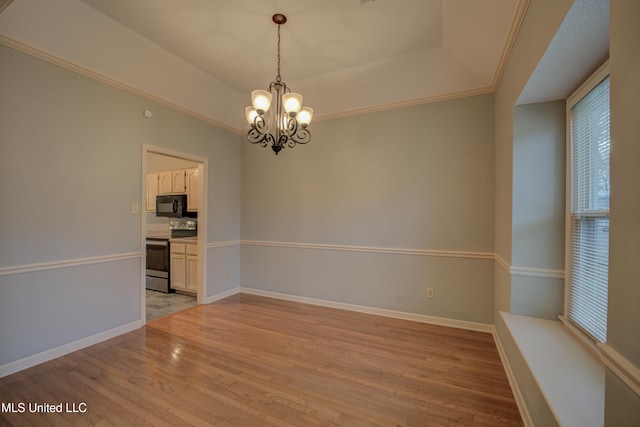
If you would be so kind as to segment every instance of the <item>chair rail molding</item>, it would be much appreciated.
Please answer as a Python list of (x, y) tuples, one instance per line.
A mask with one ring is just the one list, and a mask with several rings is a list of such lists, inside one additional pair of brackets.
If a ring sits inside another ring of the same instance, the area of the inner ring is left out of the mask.
[(4, 276), (48, 270), (80, 266), (101, 263), (118, 261), (141, 258), (143, 254), (140, 252), (130, 252), (126, 253), (122, 253), (100, 256), (72, 259), (26, 264), (4, 267), (0, 267), (0, 276)]
[(261, 246), (287, 248), (308, 249), (335, 251), (364, 252), (369, 253), (378, 253), (402, 255), (427, 256), (436, 257), (465, 258), (494, 260), (495, 254), (491, 252), (461, 251), (416, 249), (406, 248), (366, 246), (323, 244), (319, 244), (292, 242), (262, 241), (250, 240), (241, 240), (241, 245), (252, 246)]
[(613, 348), (606, 343), (602, 344), (596, 344), (601, 351), (601, 359), (604, 364), (608, 368), (617, 376), (639, 396), (640, 396), (640, 368), (636, 366)]

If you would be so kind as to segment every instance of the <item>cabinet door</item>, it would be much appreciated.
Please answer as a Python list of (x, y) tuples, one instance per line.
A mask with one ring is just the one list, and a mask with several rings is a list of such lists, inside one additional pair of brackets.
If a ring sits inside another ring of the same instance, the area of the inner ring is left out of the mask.
[(173, 193), (186, 193), (186, 175), (185, 170), (176, 170), (172, 172), (172, 189)]
[(172, 184), (172, 171), (162, 172), (158, 173), (159, 178), (158, 183), (158, 190), (159, 194), (171, 194), (173, 189)]
[(156, 208), (156, 197), (158, 193), (158, 173), (153, 173), (151, 174), (147, 174), (146, 183), (146, 212), (155, 212)]
[(186, 288), (191, 291), (196, 292), (198, 288), (198, 259), (197, 255), (187, 255), (186, 258), (187, 268), (186, 266), (187, 273), (187, 277)]
[(186, 185), (187, 201), (188, 211), (193, 211), (197, 212), (199, 207), (199, 201), (198, 197), (199, 191), (199, 170), (196, 168), (192, 169), (186, 169)]
[(185, 245), (185, 253), (188, 255), (197, 255), (198, 253), (198, 245), (195, 243), (190, 243)]
[(170, 287), (176, 289), (186, 289), (186, 256), (183, 254), (178, 254), (172, 252), (170, 257), (171, 261), (171, 280)]

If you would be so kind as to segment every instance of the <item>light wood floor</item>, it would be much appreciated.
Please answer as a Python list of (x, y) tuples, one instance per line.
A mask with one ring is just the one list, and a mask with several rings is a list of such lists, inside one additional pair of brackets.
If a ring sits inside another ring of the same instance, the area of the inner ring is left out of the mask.
[(86, 409), (84, 413), (30, 413), (27, 405), (24, 413), (0, 413), (0, 425), (73, 425), (128, 426), (132, 425), (297, 426), (522, 426), (521, 420), (492, 336), (486, 333), (473, 332), (253, 296), (240, 294), (212, 304), (200, 306), (148, 323), (146, 327), (9, 376), (0, 379), (0, 403), (63, 403)]

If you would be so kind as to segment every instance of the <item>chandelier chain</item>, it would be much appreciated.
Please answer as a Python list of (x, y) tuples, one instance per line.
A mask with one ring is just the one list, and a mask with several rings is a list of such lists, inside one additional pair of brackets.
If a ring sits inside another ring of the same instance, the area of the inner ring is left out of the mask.
[(280, 68), (280, 58), (281, 60), (280, 51), (280, 29), (281, 25), (278, 25), (278, 34), (277, 53), (277, 72), (276, 81), (279, 82), (281, 81)]

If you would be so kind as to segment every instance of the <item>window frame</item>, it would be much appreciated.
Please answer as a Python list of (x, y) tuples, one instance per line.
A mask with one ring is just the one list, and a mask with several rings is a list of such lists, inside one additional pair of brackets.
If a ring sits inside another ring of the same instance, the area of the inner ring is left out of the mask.
[[(597, 86), (610, 75), (609, 64), (608, 59), (580, 85), (566, 100), (566, 164), (565, 219), (565, 274), (564, 297), (564, 313), (560, 318), (569, 328), (573, 332), (584, 342), (593, 349), (599, 341), (569, 318), (569, 311), (572, 277), (572, 255), (573, 251), (572, 238), (572, 223), (574, 219), (574, 215), (572, 215), (573, 182), (572, 165), (572, 145), (571, 110), (586, 96)], [(609, 217), (609, 211), (606, 211), (605, 215)]]

